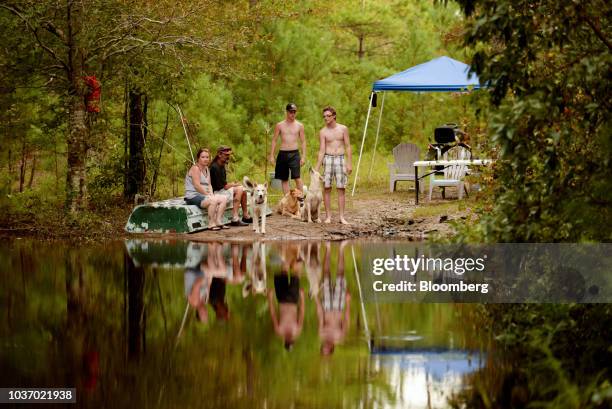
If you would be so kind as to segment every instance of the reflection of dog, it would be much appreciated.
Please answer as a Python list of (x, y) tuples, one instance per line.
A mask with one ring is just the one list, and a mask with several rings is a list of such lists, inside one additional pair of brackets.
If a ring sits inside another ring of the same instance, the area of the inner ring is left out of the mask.
[[(243, 185), (246, 191), (250, 193), (250, 211), (253, 218), (253, 228), (256, 233), (266, 234), (266, 222), (267, 200), (267, 182), (264, 184), (259, 184), (252, 182), (246, 175), (243, 179)], [(259, 222), (261, 216), (261, 230)]]
[(278, 213), (284, 216), (289, 216), (297, 219), (301, 219), (301, 205), (304, 201), (304, 196), (302, 192), (298, 189), (292, 189), (280, 200), (277, 210)]
[(318, 223), (321, 223), (320, 214), (320, 208), (323, 198), (321, 184), (324, 180), (322, 176), (315, 170), (311, 168), (310, 171), (311, 179), (311, 183), (309, 187), (304, 201), (305, 203), (305, 208), (302, 217), (302, 219), (310, 223), (314, 220)]
[(247, 297), (249, 293), (266, 295), (267, 291), (266, 278), (267, 274), (266, 265), (266, 245), (262, 242), (255, 242), (253, 245), (253, 252), (250, 267), (247, 272), (248, 276), (243, 285), (242, 291), (243, 297)]
[(312, 300), (317, 297), (319, 292), (322, 273), (322, 266), (319, 258), (320, 250), (320, 243), (309, 243), (306, 246), (305, 263), (306, 271), (309, 283), (309, 295)]

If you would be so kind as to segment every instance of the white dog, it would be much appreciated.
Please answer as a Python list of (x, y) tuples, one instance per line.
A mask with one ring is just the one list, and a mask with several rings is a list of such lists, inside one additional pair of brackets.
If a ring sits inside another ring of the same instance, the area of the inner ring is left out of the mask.
[(318, 296), (321, 285), (322, 270), (322, 266), (320, 258), (320, 250), (321, 244), (314, 242), (307, 242), (305, 250), (305, 266), (309, 283), (309, 295), (311, 299), (315, 299)]
[(267, 293), (267, 285), (266, 281), (267, 277), (266, 260), (266, 246), (264, 242), (255, 242), (253, 245), (253, 251), (250, 266), (247, 272), (248, 276), (243, 285), (242, 293), (245, 298), (251, 293), (255, 295), (259, 294), (266, 295)]
[[(253, 216), (253, 228), (256, 233), (266, 234), (266, 223), (267, 201), (267, 182), (264, 184), (260, 184), (253, 182), (246, 176), (243, 179), (243, 185), (246, 191), (250, 193), (250, 200), (249, 202), (251, 215)], [(261, 216), (261, 230), (259, 221)]]
[(307, 193), (304, 201), (305, 205), (304, 211), (301, 219), (310, 223), (314, 220), (318, 223), (321, 223), (320, 214), (320, 207), (323, 201), (322, 187), (323, 177), (314, 169), (310, 168), (311, 182), (309, 187), (306, 191), (306, 185), (304, 192)]

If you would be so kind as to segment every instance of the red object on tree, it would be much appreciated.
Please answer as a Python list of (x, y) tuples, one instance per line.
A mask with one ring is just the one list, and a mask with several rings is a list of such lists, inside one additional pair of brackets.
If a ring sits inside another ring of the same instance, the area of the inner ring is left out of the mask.
[(86, 107), (88, 112), (92, 112), (99, 113), (101, 110), (99, 105), (101, 94), (101, 83), (97, 80), (95, 74), (90, 76), (85, 76), (84, 80), (89, 89), (89, 91), (86, 96)]

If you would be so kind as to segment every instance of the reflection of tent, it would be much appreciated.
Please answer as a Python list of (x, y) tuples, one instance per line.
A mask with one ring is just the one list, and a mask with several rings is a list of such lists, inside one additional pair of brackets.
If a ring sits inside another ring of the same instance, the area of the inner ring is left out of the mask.
[[(385, 91), (416, 92), (459, 92), (481, 88), (478, 77), (474, 74), (469, 74), (470, 66), (448, 57), (440, 57), (413, 67), (384, 79), (374, 82), (370, 98), (373, 102), (376, 92), (384, 92), (378, 121), (374, 151), (376, 150), (384, 104)], [(372, 105), (370, 102), (364, 129), (352, 193), (353, 196), (357, 183), (359, 171)]]
[(434, 380), (439, 382), (448, 376), (457, 375), (461, 376), (475, 371), (481, 367), (487, 356), (476, 351), (452, 350), (441, 351), (431, 350), (412, 351), (409, 349), (404, 351), (400, 350), (385, 352), (374, 351), (374, 355), (379, 355), (378, 359), (384, 364), (392, 365), (399, 364), (401, 368), (408, 370), (413, 369), (423, 371), (431, 376)]

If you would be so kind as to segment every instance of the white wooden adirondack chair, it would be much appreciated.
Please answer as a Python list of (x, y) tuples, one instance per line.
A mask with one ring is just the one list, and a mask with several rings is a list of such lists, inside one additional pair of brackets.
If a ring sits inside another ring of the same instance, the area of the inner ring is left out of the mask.
[[(452, 166), (445, 166), (443, 179), (436, 179), (435, 173), (432, 173), (430, 177), (429, 195), (429, 199), (431, 202), (433, 188), (437, 186), (442, 187), (456, 187), (458, 191), (458, 200), (462, 199), (464, 190), (464, 179), (468, 169), (466, 165), (450, 165)], [(468, 150), (462, 147), (455, 147), (447, 151), (443, 156), (442, 160), (458, 160), (469, 159), (470, 155)]]
[[(394, 192), (396, 188), (396, 183), (399, 181), (416, 181), (414, 167), (414, 162), (419, 160), (420, 150), (415, 144), (409, 143), (402, 143), (393, 148), (394, 163), (388, 163), (390, 175), (390, 192)], [(423, 192), (423, 182), (420, 185), (420, 191)]]

